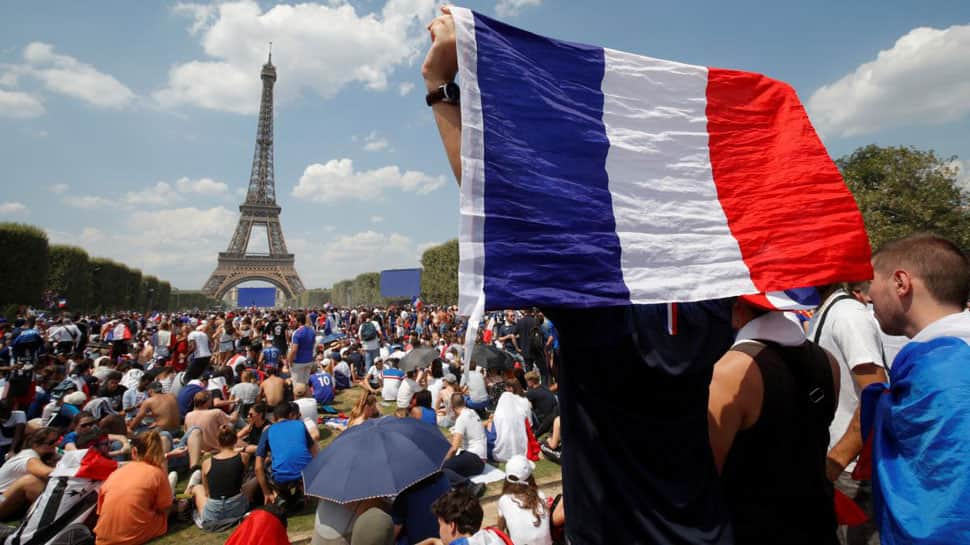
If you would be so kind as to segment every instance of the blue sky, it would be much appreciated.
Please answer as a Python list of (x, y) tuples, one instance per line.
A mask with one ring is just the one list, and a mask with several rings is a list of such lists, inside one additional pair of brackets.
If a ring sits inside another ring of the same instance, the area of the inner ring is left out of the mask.
[[(211, 4), (135, 2), (7, 2), (0, 5), (0, 145), (4, 151), (0, 219), (28, 222), (46, 229), (53, 241), (80, 245), (96, 256), (110, 257), (188, 289), (198, 289), (215, 266), (216, 253), (227, 247), (248, 180), (255, 138), (260, 68), (272, 39), (278, 73), (275, 127), (276, 184), (285, 237), (306, 287), (324, 287), (362, 272), (417, 265), (423, 248), (458, 236), (457, 192), (424, 100), (419, 66), (428, 42), (424, 28), (436, 5), (430, 0), (336, 1), (313, 4), (280, 4), (248, 1)], [(866, 144), (913, 145), (960, 157), (966, 181), (970, 160), (970, 1), (915, 2), (571, 2), (551, 0), (491, 0), (462, 4), (541, 34), (690, 63), (761, 72), (791, 83), (798, 91), (833, 158)]]

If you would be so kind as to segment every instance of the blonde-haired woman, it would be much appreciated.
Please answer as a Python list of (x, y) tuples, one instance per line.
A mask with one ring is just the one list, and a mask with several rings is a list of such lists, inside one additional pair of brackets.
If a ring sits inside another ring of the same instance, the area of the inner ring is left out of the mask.
[(136, 435), (131, 441), (131, 455), (133, 461), (122, 466), (111, 474), (100, 489), (97, 510), (99, 518), (94, 531), (97, 545), (139, 545), (166, 533), (168, 514), (173, 502), (172, 484), (166, 473), (166, 460), (161, 437), (157, 431), (153, 430)]

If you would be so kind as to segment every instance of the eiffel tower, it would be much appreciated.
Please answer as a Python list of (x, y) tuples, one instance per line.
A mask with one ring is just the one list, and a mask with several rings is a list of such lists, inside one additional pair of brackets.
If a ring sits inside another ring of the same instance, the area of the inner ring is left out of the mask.
[[(248, 190), (245, 201), (239, 207), (241, 215), (227, 251), (218, 253), (218, 265), (203, 287), (202, 292), (221, 300), (228, 291), (241, 283), (255, 280), (269, 282), (283, 292), (286, 298), (291, 298), (302, 293), (305, 289), (294, 267), (294, 255), (287, 251), (279, 219), (281, 208), (276, 202), (275, 191), (273, 149), (273, 87), (277, 78), (270, 51), (269, 58), (261, 69), (262, 91), (258, 123), (257, 138)], [(269, 252), (263, 254), (249, 253), (248, 248), (253, 229), (256, 225), (264, 227), (268, 240)]]

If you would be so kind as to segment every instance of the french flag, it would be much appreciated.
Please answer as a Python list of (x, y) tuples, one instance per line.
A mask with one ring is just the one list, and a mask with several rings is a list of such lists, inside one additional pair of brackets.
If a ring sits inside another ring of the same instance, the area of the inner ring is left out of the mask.
[(541, 37), (462, 8), (453, 8), (458, 46), (462, 131), (461, 153), (462, 165), (459, 284), (461, 314), (472, 314), (477, 304), (486, 309), (521, 308), (532, 306), (586, 307), (693, 301), (871, 278), (870, 249), (862, 217), (839, 172), (817, 136), (794, 90), (789, 85), (754, 73), (691, 65)]

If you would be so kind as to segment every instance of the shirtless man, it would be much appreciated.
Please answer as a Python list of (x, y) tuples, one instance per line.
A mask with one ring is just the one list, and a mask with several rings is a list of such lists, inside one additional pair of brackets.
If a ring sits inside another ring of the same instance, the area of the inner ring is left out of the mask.
[(134, 433), (142, 422), (146, 422), (146, 428), (172, 432), (180, 428), (180, 415), (176, 397), (172, 394), (163, 393), (162, 383), (154, 382), (148, 386), (148, 399), (142, 402), (136, 415), (128, 424), (128, 429)]
[(264, 401), (269, 407), (274, 407), (287, 400), (287, 389), (286, 381), (279, 377), (277, 369), (273, 367), (267, 367), (266, 370), (268, 377), (261, 383), (259, 394), (257, 401)]

